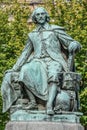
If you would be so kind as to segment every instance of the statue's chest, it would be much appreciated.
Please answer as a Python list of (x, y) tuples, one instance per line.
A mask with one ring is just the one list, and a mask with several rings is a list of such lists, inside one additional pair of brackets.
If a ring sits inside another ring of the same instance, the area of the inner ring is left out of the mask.
[(36, 33), (36, 31), (34, 34), (32, 38), (33, 38), (33, 42), (34, 46), (40, 45), (39, 46), (42, 44), (47, 44), (45, 45), (49, 46), (53, 44), (54, 46), (58, 45), (58, 39), (54, 31), (45, 30), (47, 31), (43, 30), (45, 31), (40, 31)]

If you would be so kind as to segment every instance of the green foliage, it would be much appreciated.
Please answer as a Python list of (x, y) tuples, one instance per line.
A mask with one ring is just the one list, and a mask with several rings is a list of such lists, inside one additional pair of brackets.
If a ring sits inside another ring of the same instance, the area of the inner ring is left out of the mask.
[(87, 87), (81, 92), (80, 96), (81, 104), (81, 109), (87, 117)]
[[(82, 75), (81, 90), (80, 94), (81, 102), (81, 110), (84, 114), (84, 115), (81, 119), (81, 121), (84, 125), (87, 124), (87, 100), (86, 102), (87, 96), (87, 71), (87, 35), (87, 7), (86, 0), (79, 1), (77, 2), (76, 0), (72, 0), (72, 2), (65, 2), (62, 0), (56, 0), (54, 4), (50, 3), (51, 0), (47, 0), (49, 1), (44, 5), (50, 14), (51, 19), (50, 23), (65, 27), (67, 32), (76, 40), (80, 42), (82, 46), (82, 48), (80, 52), (76, 57), (75, 61), (76, 63), (76, 67), (77, 71), (81, 73)], [(5, 71), (5, 70), (9, 69), (13, 66), (21, 52), (25, 44), (25, 42), (27, 38), (27, 34), (32, 30), (33, 26), (28, 26), (27, 22), (29, 14), (31, 13), (29, 5), (25, 4), (19, 4), (14, 0), (15, 3), (10, 5), (10, 4), (6, 6), (7, 5), (0, 5), (0, 83), (1, 85), (3, 75)], [(2, 105), (1, 94), (0, 96), (0, 130), (4, 130), (4, 126), (9, 118), (8, 113), (4, 114), (2, 114)], [(2, 0), (0, 1), (1, 3), (2, 1)]]
[(85, 126), (87, 126), (87, 116), (82, 116), (81, 119), (81, 123)]
[(80, 95), (81, 106), (81, 110), (83, 113), (84, 114), (81, 119), (81, 123), (85, 126), (87, 125), (87, 87), (84, 89), (83, 89)]

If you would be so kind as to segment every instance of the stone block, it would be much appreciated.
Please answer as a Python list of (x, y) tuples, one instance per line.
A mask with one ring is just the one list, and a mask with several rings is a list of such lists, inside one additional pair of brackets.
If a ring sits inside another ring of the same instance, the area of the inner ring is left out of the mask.
[(83, 126), (79, 123), (71, 123), (57, 122), (47, 122), (41, 121), (43, 122), (36, 121), (35, 123), (35, 121), (21, 122), (22, 121), (17, 122), (13, 121), (12, 123), (11, 121), (7, 123), (5, 130), (84, 130)]

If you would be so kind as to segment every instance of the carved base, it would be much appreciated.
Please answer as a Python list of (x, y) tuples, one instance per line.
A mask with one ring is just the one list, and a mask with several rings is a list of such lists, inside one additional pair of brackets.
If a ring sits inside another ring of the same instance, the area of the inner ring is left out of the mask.
[(84, 130), (83, 126), (80, 125), (82, 124), (71, 123), (67, 123), (61, 122), (63, 123), (53, 122), (11, 122), (7, 123), (5, 130)]
[(82, 113), (76, 112), (66, 112), (60, 111), (59, 113), (52, 115), (47, 115), (45, 111), (32, 111), (26, 110), (28, 111), (22, 110), (17, 110), (16, 112), (12, 113), (10, 119), (11, 117), (11, 121), (45, 121), (60, 122), (66, 122), (79, 123), (80, 121), (79, 122), (80, 119), (80, 115), (81, 117)]

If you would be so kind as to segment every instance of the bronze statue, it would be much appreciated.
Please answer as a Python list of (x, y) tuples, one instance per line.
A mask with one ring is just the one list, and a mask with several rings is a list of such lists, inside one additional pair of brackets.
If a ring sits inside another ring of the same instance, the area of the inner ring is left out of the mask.
[(79, 105), (78, 91), (79, 87), (79, 83), (80, 79), (79, 75), (75, 73), (74, 57), (76, 53), (80, 50), (81, 46), (79, 42), (78, 42), (73, 39), (67, 34), (66, 33), (64, 28), (56, 25), (51, 25), (49, 24), (50, 18), (48, 13), (43, 7), (39, 7), (34, 10), (32, 14), (32, 19), (35, 24), (36, 24), (36, 28), (31, 32), (28, 34), (28, 38), (27, 43), (22, 53), (18, 59), (16, 63), (11, 70), (6, 71), (5, 76), (3, 80), (1, 90), (2, 90), (3, 104), (3, 112), (6, 112), (13, 105), (17, 106), (18, 105), (20, 106), (18, 102), (20, 98), (22, 102), (22, 99), (26, 98), (30, 101), (25, 100), (27, 105), (23, 108), (31, 110), (38, 109), (38, 103), (37, 99), (43, 101), (41, 102), (46, 102), (45, 110), (48, 115), (52, 115), (60, 110), (67, 111), (76, 111)]

